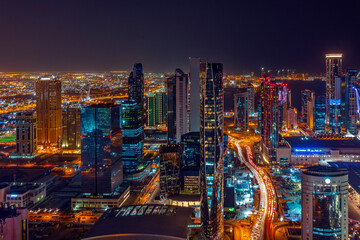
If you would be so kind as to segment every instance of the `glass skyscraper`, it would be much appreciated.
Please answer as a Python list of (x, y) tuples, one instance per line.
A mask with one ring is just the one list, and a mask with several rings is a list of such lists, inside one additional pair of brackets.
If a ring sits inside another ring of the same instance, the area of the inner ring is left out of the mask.
[(201, 156), (200, 167), (201, 215), (201, 231), (202, 239), (223, 239), (223, 170), (224, 166), (223, 159), (223, 153), (224, 149), (223, 140), (223, 127), (224, 123), (223, 108), (223, 65), (218, 63), (202, 63), (200, 77), (201, 81), (200, 102), (200, 158)]
[(321, 95), (315, 98), (314, 117), (314, 133), (317, 134), (324, 134), (326, 131), (325, 127), (326, 109), (326, 100), (325, 96)]
[(137, 171), (143, 162), (143, 147), (144, 131), (144, 127), (142, 124), (142, 111), (141, 106), (136, 102), (132, 100), (127, 100), (122, 103), (121, 108), (121, 124), (123, 139), (123, 166), (126, 173)]
[(234, 95), (234, 126), (238, 129), (242, 131), (245, 131), (249, 129), (249, 116), (250, 108), (249, 93), (247, 92), (241, 92), (243, 93), (238, 93)]
[(120, 108), (112, 104), (99, 104), (97, 105), (92, 105), (81, 109), (81, 162), (82, 192), (85, 194), (95, 195), (106, 194), (111, 194), (115, 189), (122, 182), (123, 176), (121, 156), (122, 152), (122, 137), (119, 120), (120, 120)]
[(128, 81), (128, 99), (131, 100), (135, 101), (136, 103), (140, 105), (141, 113), (142, 116), (141, 121), (142, 125), (144, 125), (146, 121), (146, 117), (145, 110), (146, 112), (145, 105), (144, 84), (144, 80), (143, 67), (141, 63), (136, 63), (135, 65), (134, 63), (133, 71), (130, 73)]
[(337, 239), (342, 240), (348, 239), (348, 173), (346, 169), (342, 169), (331, 167), (315, 166), (309, 168), (302, 172), (301, 197), (302, 239), (305, 240), (321, 240), (326, 239), (333, 240)]
[(347, 69), (346, 74), (346, 98), (345, 96), (346, 102), (346, 115), (345, 113), (346, 119), (346, 125), (347, 131), (351, 134), (355, 136), (358, 134), (357, 127), (358, 112), (357, 114), (358, 107), (356, 101), (356, 94), (355, 85), (357, 81), (357, 77), (358, 71), (354, 69)]
[(195, 167), (199, 168), (200, 166), (200, 132), (191, 132), (186, 134), (182, 135), (181, 139), (182, 151), (182, 167)]

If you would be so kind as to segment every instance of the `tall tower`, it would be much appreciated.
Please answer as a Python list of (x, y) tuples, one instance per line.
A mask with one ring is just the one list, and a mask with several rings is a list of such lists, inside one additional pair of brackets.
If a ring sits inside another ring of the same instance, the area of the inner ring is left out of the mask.
[(358, 71), (354, 69), (347, 69), (346, 74), (346, 105), (345, 103), (346, 109), (346, 114), (345, 112), (346, 120), (346, 127), (348, 132), (353, 135), (356, 136), (358, 132), (357, 131), (357, 107), (356, 98), (355, 85), (357, 81), (357, 77)]
[(148, 92), (146, 95), (146, 118), (147, 116), (146, 125), (149, 126), (155, 126), (156, 124), (156, 100), (155, 96), (157, 96), (152, 92)]
[(331, 167), (317, 166), (307, 168), (302, 174), (301, 198), (302, 220), (302, 240), (329, 239), (338, 239), (343, 240), (348, 239), (348, 172), (344, 169), (340, 169)]
[(122, 182), (123, 176), (121, 156), (122, 152), (122, 137), (119, 120), (120, 120), (120, 111), (119, 107), (112, 104), (101, 104), (97, 105), (91, 105), (81, 109), (81, 163), (82, 167), (81, 171), (82, 183), (82, 192), (85, 193), (94, 195), (105, 194), (112, 194), (116, 188)]
[(133, 70), (130, 74), (128, 81), (128, 99), (131, 100), (135, 101), (136, 103), (140, 105), (142, 117), (142, 125), (144, 125), (146, 121), (146, 110), (145, 105), (144, 84), (144, 79), (143, 68), (141, 63), (138, 63), (134, 64)]
[(192, 57), (189, 59), (190, 63), (190, 71), (189, 76), (190, 82), (190, 107), (189, 105), (190, 111), (190, 132), (199, 132), (200, 130), (200, 118), (199, 114), (200, 108), (200, 69), (201, 59), (196, 57)]
[(81, 147), (81, 137), (80, 139), (81, 123), (80, 121), (81, 117), (81, 112), (79, 107), (68, 107), (70, 108), (65, 108), (63, 111), (62, 117), (63, 121), (63, 133), (62, 144), (62, 148), (72, 150), (79, 150)]
[(336, 78), (342, 76), (342, 54), (340, 53), (336, 53), (334, 54), (327, 54), (325, 55), (326, 61), (326, 117), (326, 121), (328, 124), (331, 120), (330, 119), (330, 108), (331, 102), (330, 104), (331, 99), (335, 99), (335, 94)]
[(302, 107), (301, 111), (302, 115), (302, 120), (303, 124), (305, 124), (307, 128), (312, 130), (313, 128), (314, 123), (313, 120), (314, 112), (315, 98), (315, 94), (313, 91), (306, 89), (302, 91), (301, 92), (301, 99)]
[(185, 134), (189, 130), (187, 129), (188, 123), (187, 125), (188, 88), (188, 76), (180, 69), (176, 69), (174, 76), (167, 79), (167, 87), (168, 95), (167, 93), (168, 102), (167, 100), (168, 116), (167, 126), (168, 128), (168, 140), (169, 144), (179, 143), (181, 140), (181, 135)]
[(21, 112), (16, 115), (16, 156), (27, 157), (31, 157), (35, 156), (37, 152), (37, 148), (36, 117), (36, 113), (32, 112)]
[(36, 83), (36, 103), (37, 123), (37, 127), (38, 145), (39, 145), (45, 148), (52, 147), (59, 147), (61, 142), (62, 136), (62, 110), (61, 105), (62, 101), (61, 96), (61, 81), (53, 76), (50, 77), (40, 77)]
[(249, 93), (247, 92), (241, 92), (243, 93), (238, 93), (234, 95), (234, 126), (242, 131), (245, 131), (249, 129), (249, 118), (250, 106)]
[(315, 134), (323, 134), (326, 132), (325, 127), (326, 109), (326, 98), (324, 95), (320, 95), (315, 98), (314, 115), (314, 126), (313, 130)]
[(224, 123), (223, 116), (223, 65), (218, 63), (202, 63), (201, 66), (200, 117), (200, 141), (201, 147), (200, 152), (201, 160), (200, 165), (201, 171), (200, 178), (201, 200), (202, 239), (223, 239), (223, 151), (224, 147), (223, 140), (223, 127)]
[(261, 84), (261, 94), (260, 98), (261, 104), (261, 129), (260, 127), (261, 135), (261, 146), (262, 152), (269, 160), (271, 164), (276, 164), (276, 152), (278, 147), (279, 139), (279, 133), (281, 130), (281, 117), (279, 97), (279, 87), (282, 85), (275, 81), (275, 79), (267, 75), (263, 75), (264, 78)]

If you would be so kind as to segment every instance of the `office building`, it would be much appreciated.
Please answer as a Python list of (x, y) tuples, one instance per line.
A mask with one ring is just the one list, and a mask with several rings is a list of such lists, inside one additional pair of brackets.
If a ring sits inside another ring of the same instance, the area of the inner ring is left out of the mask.
[(195, 167), (199, 168), (200, 166), (200, 132), (189, 132), (189, 133), (182, 135), (181, 139), (182, 153), (182, 162), (181, 166), (184, 167)]
[(0, 235), (2, 240), (29, 240), (28, 215), (28, 210), (24, 208), (16, 208), (7, 204), (0, 204), (0, 214), (1, 218), (0, 225)]
[(324, 134), (326, 131), (325, 125), (326, 117), (326, 97), (322, 95), (318, 96), (317, 95), (315, 99), (314, 116), (314, 126), (313, 130), (315, 134)]
[(199, 114), (200, 110), (200, 69), (201, 59), (196, 57), (192, 57), (189, 59), (190, 63), (189, 83), (190, 87), (190, 117), (189, 115), (190, 121), (190, 132), (199, 132), (200, 130), (200, 118)]
[(156, 99), (155, 100), (155, 111), (156, 109), (155, 120), (156, 124), (162, 124), (166, 123), (167, 106), (166, 103), (166, 89), (163, 87), (159, 87), (155, 92)]
[(279, 107), (278, 105), (279, 113), (279, 122), (281, 125), (280, 129), (279, 127), (279, 132), (282, 132), (282, 130), (286, 130), (287, 126), (287, 122), (288, 118), (287, 113), (288, 115), (288, 108), (292, 107), (291, 106), (291, 91), (287, 88), (288, 84), (286, 83), (281, 83), (283, 84), (279, 85)]
[(167, 110), (168, 108), (167, 115), (168, 141), (169, 144), (179, 143), (181, 140), (181, 135), (185, 134), (188, 130), (188, 124), (187, 120), (188, 110), (188, 76), (180, 69), (176, 69), (174, 76), (167, 79)]
[(51, 77), (42, 77), (37, 80), (36, 85), (36, 103), (37, 125), (37, 134), (38, 146), (45, 148), (54, 147), (56, 148), (60, 147), (62, 136), (62, 110), (61, 105), (62, 101), (61, 94), (61, 81), (52, 75)]
[(128, 80), (128, 99), (134, 101), (138, 104), (139, 104), (141, 111), (141, 117), (142, 115), (141, 122), (142, 126), (145, 124), (146, 120), (146, 108), (145, 103), (144, 84), (144, 80), (143, 67), (141, 63), (138, 63), (134, 64), (133, 70), (130, 74)]
[(293, 107), (289, 107), (287, 110), (287, 115), (286, 128), (289, 130), (297, 129), (297, 109)]
[(345, 105), (346, 105), (345, 115), (346, 119), (346, 126), (347, 132), (355, 136), (358, 134), (357, 122), (358, 116), (358, 112), (357, 114), (358, 107), (356, 101), (356, 93), (355, 86), (357, 81), (357, 77), (358, 71), (354, 69), (347, 69), (345, 79), (346, 77), (346, 98), (345, 96), (346, 101)]
[(344, 169), (340, 169), (332, 167), (315, 166), (309, 168), (302, 172), (301, 196), (302, 222), (302, 240), (328, 239), (338, 239), (343, 240), (348, 239), (348, 172)]
[(122, 181), (123, 177), (123, 173), (121, 157), (122, 153), (122, 136), (120, 126), (120, 107), (113, 104), (100, 104), (96, 105), (91, 105), (81, 109), (81, 163), (82, 193), (92, 195), (112, 194)]
[(247, 92), (243, 92), (239, 93), (234, 94), (234, 126), (241, 131), (247, 131), (249, 128), (249, 114), (250, 110), (249, 97), (249, 93)]
[(156, 95), (152, 92), (148, 92), (146, 95), (146, 125), (149, 126), (155, 126), (156, 124)]
[(172, 195), (177, 195), (180, 191), (180, 171), (181, 151), (181, 147), (178, 143), (174, 145), (162, 145), (159, 150), (160, 172), (160, 194), (164, 199)]
[(201, 235), (202, 239), (223, 239), (223, 171), (224, 167), (223, 158), (223, 150), (224, 152), (223, 139), (224, 114), (223, 105), (223, 65), (218, 63), (202, 63), (201, 65), (200, 118), (200, 123), (201, 169), (200, 177), (201, 205)]
[(301, 92), (301, 102), (302, 106), (301, 113), (301, 118), (302, 122), (307, 129), (311, 129), (312, 130), (314, 126), (314, 119), (315, 92), (306, 89), (302, 91)]
[(24, 157), (34, 157), (37, 153), (37, 135), (36, 122), (37, 116), (36, 118), (36, 113), (28, 111), (29, 112), (21, 112), (16, 115), (16, 126), (15, 124), (16, 130), (16, 152), (13, 156)]
[(335, 79), (342, 76), (342, 54), (336, 53), (334, 54), (327, 54), (325, 55), (326, 61), (326, 121), (328, 124), (331, 120), (330, 119), (330, 105), (331, 105), (330, 101), (332, 98), (334, 102), (335, 96), (335, 89), (336, 81)]
[(261, 94), (260, 98), (261, 102), (261, 148), (262, 152), (267, 160), (272, 164), (276, 163), (276, 153), (279, 142), (279, 134), (281, 126), (281, 115), (279, 97), (279, 87), (282, 85), (278, 83), (274, 79), (267, 75), (264, 75), (264, 78), (261, 84)]
[(62, 149), (76, 150), (80, 150), (81, 148), (81, 111), (79, 107), (70, 107), (63, 109), (62, 117), (63, 125)]
[(255, 114), (255, 89), (252, 83), (249, 83), (247, 90), (248, 92), (248, 98), (249, 108), (249, 112), (250, 116), (256, 115)]
[(142, 124), (142, 120), (141, 109), (140, 105), (134, 101), (127, 100), (122, 103), (121, 108), (121, 124), (123, 139), (123, 156), (122, 154), (124, 173), (136, 172), (143, 163), (143, 150), (144, 132), (144, 128)]
[(333, 96), (330, 100), (330, 104), (329, 106), (330, 110), (329, 117), (329, 123), (328, 132), (334, 134), (339, 134), (343, 132), (342, 125), (343, 127), (343, 119), (342, 115), (343, 111), (342, 91), (342, 80), (344, 80), (340, 77), (336, 77), (334, 81), (335, 83), (333, 91), (334, 95)]

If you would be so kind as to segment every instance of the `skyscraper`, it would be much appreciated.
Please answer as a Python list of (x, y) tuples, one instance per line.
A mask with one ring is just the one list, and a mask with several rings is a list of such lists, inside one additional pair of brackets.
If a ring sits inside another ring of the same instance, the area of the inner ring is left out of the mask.
[(343, 240), (348, 239), (348, 172), (344, 169), (340, 169), (331, 167), (315, 166), (309, 168), (302, 172), (301, 201), (301, 207), (302, 211), (301, 215), (302, 219), (302, 240), (328, 239), (338, 239)]
[(156, 124), (156, 101), (155, 94), (152, 92), (148, 92), (146, 95), (146, 125), (149, 126), (155, 126)]
[(358, 71), (354, 69), (347, 69), (346, 74), (346, 98), (345, 96), (346, 102), (346, 114), (345, 112), (346, 120), (346, 125), (347, 131), (351, 134), (355, 136), (358, 134), (357, 125), (357, 109), (358, 107), (356, 102), (356, 98), (355, 85), (357, 81), (357, 77)]
[(121, 108), (121, 120), (120, 124), (122, 129), (123, 143), (123, 168), (126, 173), (137, 171), (139, 167), (143, 162), (143, 147), (144, 131), (144, 127), (142, 124), (141, 106), (133, 100), (127, 100), (122, 103)]
[(168, 114), (167, 112), (168, 119), (167, 123), (168, 131), (168, 140), (169, 144), (178, 143), (181, 141), (181, 136), (187, 132), (188, 132), (187, 115), (188, 107), (187, 109), (188, 101), (188, 79), (187, 75), (180, 69), (176, 69), (174, 76), (167, 79), (167, 87), (168, 95), (167, 93), (168, 102), (167, 100)]
[(200, 132), (190, 132), (185, 134), (181, 137), (182, 155), (182, 162), (181, 166), (184, 167), (194, 167), (199, 168), (200, 166)]
[(16, 126), (15, 124), (16, 130), (16, 156), (27, 157), (33, 157), (37, 152), (37, 140), (36, 117), (36, 113), (32, 112), (21, 112), (16, 115)]
[(248, 87), (249, 103), (249, 113), (250, 115), (254, 115), (255, 113), (255, 90), (253, 84), (249, 83)]
[(61, 96), (61, 81), (52, 75), (51, 77), (42, 77), (37, 80), (36, 85), (36, 102), (37, 124), (37, 133), (38, 145), (45, 148), (52, 147), (59, 147), (61, 143), (62, 135), (62, 110), (61, 105), (62, 101)]
[(218, 63), (202, 63), (201, 66), (200, 117), (200, 133), (201, 155), (200, 169), (201, 209), (201, 217), (202, 223), (201, 230), (202, 239), (223, 239), (223, 170), (224, 166), (223, 161), (223, 126), (224, 122), (223, 117), (223, 65)]
[(245, 131), (249, 129), (249, 114), (250, 110), (249, 97), (249, 93), (247, 92), (241, 92), (243, 93), (238, 93), (234, 95), (234, 126), (242, 131)]
[(302, 118), (302, 122), (306, 127), (307, 128), (312, 130), (314, 125), (313, 119), (314, 113), (315, 96), (315, 92), (305, 89), (306, 90), (301, 91), (301, 99), (302, 107), (301, 112), (302, 112), (301, 116)]
[(291, 91), (288, 89), (287, 84), (288, 83), (284, 83), (279, 86), (279, 121), (281, 125), (281, 128), (279, 129), (280, 133), (284, 128), (284, 131), (287, 127), (287, 123), (288, 117), (287, 118), (288, 110), (291, 106)]
[(196, 57), (192, 57), (189, 59), (190, 63), (190, 71), (189, 75), (190, 91), (190, 132), (199, 132), (200, 130), (200, 118), (199, 114), (200, 110), (200, 69), (201, 59)]
[(81, 130), (81, 112), (79, 107), (71, 107), (63, 109), (62, 117), (63, 123), (63, 129), (62, 148), (64, 149), (75, 150), (79, 150), (81, 147), (81, 138), (80, 134)]
[(287, 119), (286, 124), (287, 124), (286, 128), (289, 129), (297, 129), (297, 109), (293, 107), (289, 107), (287, 110)]
[(155, 118), (156, 124), (164, 124), (166, 121), (167, 106), (166, 103), (166, 89), (163, 87), (159, 87), (155, 92), (155, 97), (156, 97), (155, 101), (156, 111)]
[(326, 109), (326, 97), (323, 95), (319, 95), (321, 96), (316, 96), (315, 100), (314, 115), (314, 126), (313, 130), (315, 134), (324, 134), (326, 131), (325, 127)]
[(281, 85), (275, 81), (275, 79), (267, 75), (263, 75), (264, 78), (261, 84), (261, 94), (260, 98), (261, 102), (261, 146), (262, 152), (268, 159), (271, 164), (276, 163), (276, 152), (278, 147), (279, 141), (279, 134), (281, 126), (281, 112), (279, 109), (280, 105), (279, 98), (279, 88)]
[(181, 148), (179, 144), (173, 145), (162, 145), (159, 150), (160, 172), (160, 194), (164, 197), (166, 197), (180, 193), (180, 164)]
[(135, 65), (134, 63), (133, 71), (130, 73), (128, 81), (128, 99), (131, 100), (135, 101), (136, 103), (140, 105), (141, 113), (142, 117), (141, 120), (142, 125), (144, 125), (146, 121), (146, 113), (145, 115), (146, 110), (145, 105), (144, 84), (144, 79), (143, 68), (141, 63), (136, 63)]
[(112, 194), (122, 181), (123, 176), (121, 156), (122, 152), (122, 136), (120, 126), (120, 111), (119, 107), (112, 104), (101, 104), (97, 105), (92, 105), (81, 109), (81, 162), (82, 192), (88, 194), (94, 195), (105, 194)]
[(342, 54), (334, 53), (336, 54), (327, 54), (325, 55), (326, 61), (326, 118), (326, 122), (330, 122), (330, 100), (335, 98), (335, 87), (336, 83), (335, 79), (342, 76)]
[(343, 120), (342, 115), (343, 111), (342, 98), (342, 89), (344, 89), (345, 89), (345, 85), (344, 88), (343, 88), (342, 84), (342, 80), (344, 80), (340, 77), (335, 77), (334, 83), (334, 87), (333, 92), (334, 94), (330, 100), (329, 109), (330, 107), (329, 120), (329, 125), (328, 132), (331, 133), (335, 134), (339, 134), (342, 132)]

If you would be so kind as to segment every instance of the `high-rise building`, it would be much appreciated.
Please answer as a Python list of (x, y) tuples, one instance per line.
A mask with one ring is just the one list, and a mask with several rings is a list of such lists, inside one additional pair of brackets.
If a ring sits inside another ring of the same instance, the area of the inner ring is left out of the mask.
[(287, 125), (286, 128), (289, 129), (297, 129), (297, 109), (293, 107), (289, 107), (287, 110), (288, 114), (287, 112), (287, 122), (286, 120)]
[(81, 164), (82, 192), (86, 194), (96, 195), (103, 194), (112, 194), (122, 181), (123, 177), (123, 173), (121, 157), (122, 151), (122, 136), (120, 126), (120, 107), (113, 104), (99, 104), (97, 105), (91, 105), (81, 109)]
[(261, 103), (261, 148), (263, 153), (269, 161), (272, 164), (276, 163), (276, 152), (278, 147), (279, 141), (279, 133), (281, 130), (281, 116), (279, 96), (279, 87), (282, 85), (278, 83), (273, 78), (267, 75), (263, 75), (264, 79), (261, 84), (261, 97), (260, 95)]
[(156, 109), (155, 120), (156, 124), (162, 124), (166, 123), (166, 115), (167, 111), (166, 98), (166, 89), (163, 87), (159, 87), (155, 92), (156, 97), (155, 102), (155, 107), (156, 105), (155, 111)]
[(249, 113), (250, 111), (249, 106), (250, 108), (249, 99), (249, 93), (247, 92), (242, 92), (234, 95), (234, 126), (242, 131), (245, 131), (249, 129)]
[(169, 144), (179, 143), (181, 140), (181, 135), (185, 134), (188, 130), (187, 116), (188, 114), (188, 79), (187, 75), (180, 69), (176, 69), (174, 76), (167, 79), (167, 92), (168, 90), (167, 99), (168, 97), (167, 106), (168, 109), (167, 114), (168, 118), (167, 120), (168, 136), (168, 140)]
[(314, 126), (313, 130), (315, 134), (324, 134), (326, 131), (325, 127), (326, 113), (326, 97), (322, 95), (318, 96), (317, 95), (315, 99), (314, 116)]
[(142, 116), (141, 112), (142, 110), (140, 105), (134, 101), (130, 100), (127, 100), (122, 103), (121, 108), (121, 124), (123, 140), (123, 157), (122, 155), (124, 172), (128, 173), (131, 172), (137, 171), (143, 162), (143, 149), (144, 131), (144, 127), (142, 124)]
[(201, 59), (196, 57), (192, 57), (189, 59), (190, 63), (190, 71), (189, 76), (190, 82), (189, 80), (190, 90), (190, 132), (199, 132), (200, 130), (200, 118), (199, 114), (200, 110), (200, 69)]
[(326, 122), (330, 122), (330, 101), (331, 99), (335, 99), (335, 87), (336, 83), (335, 79), (342, 76), (342, 54), (336, 53), (334, 54), (327, 54), (325, 55), (326, 61), (326, 118)]
[(288, 88), (288, 84), (286, 83), (284, 83), (279, 86), (279, 121), (281, 125), (281, 128), (279, 129), (280, 133), (284, 128), (284, 131), (287, 127), (287, 122), (288, 118), (287, 113), (288, 115), (288, 110), (291, 106), (291, 92)]
[(146, 115), (147, 119), (146, 124), (148, 126), (155, 126), (156, 124), (156, 97), (154, 93), (152, 92), (148, 92), (146, 95)]
[(178, 143), (174, 145), (162, 145), (159, 150), (160, 172), (160, 194), (164, 197), (166, 197), (180, 193), (180, 175), (181, 147)]
[(344, 169), (340, 169), (331, 167), (317, 166), (309, 168), (302, 172), (301, 201), (301, 207), (302, 211), (301, 215), (302, 219), (302, 240), (328, 239), (336, 239), (343, 240), (348, 239), (348, 172)]
[(13, 205), (1, 203), (0, 208), (0, 214), (1, 218), (0, 227), (0, 234), (2, 240), (26, 240), (30, 239), (29, 236), (29, 229), (28, 208), (15, 208)]
[(16, 126), (15, 124), (16, 130), (16, 151), (15, 156), (24, 157), (34, 157), (37, 153), (37, 140), (36, 117), (36, 113), (28, 111), (29, 112), (21, 112), (16, 115)]
[(306, 127), (308, 129), (313, 129), (314, 125), (314, 120), (313, 118), (314, 114), (315, 96), (315, 92), (314, 92), (310, 90), (306, 89), (302, 91), (301, 92), (302, 113), (301, 116), (302, 122)]
[(247, 90), (248, 92), (249, 98), (248, 96), (249, 108), (249, 113), (252, 117), (255, 113), (255, 89), (252, 83), (249, 83)]
[(346, 105), (345, 103), (346, 109), (345, 115), (346, 119), (346, 125), (347, 131), (351, 134), (355, 136), (358, 134), (357, 123), (357, 118), (358, 120), (357, 113), (358, 107), (356, 101), (356, 96), (355, 85), (357, 81), (357, 77), (358, 71), (354, 69), (347, 69), (346, 74)]
[(80, 150), (81, 148), (81, 111), (79, 107), (70, 107), (63, 109), (62, 117), (63, 125), (62, 149), (76, 150)]
[(343, 120), (342, 114), (344, 111), (343, 112), (342, 95), (342, 89), (345, 89), (345, 86), (342, 86), (343, 79), (340, 77), (336, 77), (334, 83), (335, 81), (333, 92), (334, 94), (330, 100), (329, 109), (330, 107), (329, 119), (329, 123), (328, 132), (331, 133), (335, 134), (339, 134), (342, 132)]
[(38, 146), (41, 146), (45, 148), (52, 147), (59, 147), (61, 143), (62, 135), (62, 110), (61, 105), (62, 101), (61, 96), (61, 81), (52, 75), (51, 77), (42, 77), (37, 80), (36, 85), (36, 103), (37, 125), (37, 134)]
[(201, 231), (202, 239), (223, 239), (223, 173), (224, 169), (223, 156), (224, 149), (223, 142), (224, 138), (223, 133), (223, 127), (224, 123), (223, 114), (224, 112), (223, 107), (223, 65), (218, 63), (201, 63), (201, 73), (200, 77), (201, 81), (200, 102), (200, 132), (201, 156), (200, 169), (201, 213), (201, 223), (202, 221)]
[(189, 133), (182, 135), (181, 139), (182, 151), (182, 162), (181, 166), (184, 167), (195, 167), (199, 168), (200, 166), (200, 132), (189, 132)]
[(135, 101), (136, 103), (140, 105), (141, 112), (141, 116), (142, 116), (141, 120), (142, 125), (144, 125), (146, 121), (146, 108), (145, 104), (144, 85), (144, 80), (143, 67), (141, 63), (136, 63), (135, 65), (134, 63), (133, 71), (130, 73), (128, 81), (128, 99), (131, 100)]

